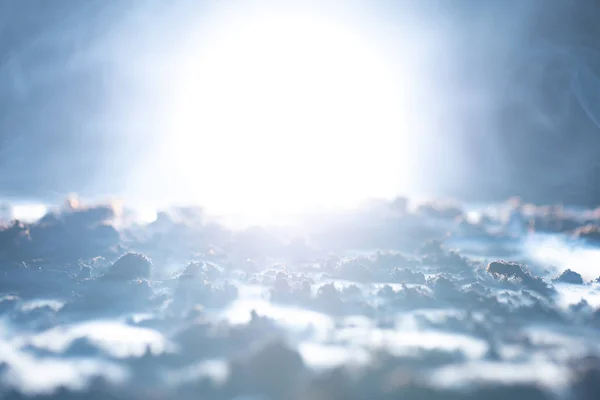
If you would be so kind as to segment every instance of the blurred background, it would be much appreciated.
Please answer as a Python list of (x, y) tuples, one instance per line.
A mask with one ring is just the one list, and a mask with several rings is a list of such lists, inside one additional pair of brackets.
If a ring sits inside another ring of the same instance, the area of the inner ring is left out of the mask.
[(2, 196), (13, 201), (55, 201), (74, 191), (86, 197), (118, 197), (135, 204), (158, 206), (174, 202), (200, 204), (221, 213), (293, 212), (311, 207), (342, 207), (371, 197), (418, 196), (450, 197), (469, 202), (497, 201), (516, 194), (531, 202), (595, 206), (599, 199), (597, 150), (599, 142), (600, 56), (598, 49), (600, 6), (595, 1), (553, 2), (538, 0), (476, 1), (332, 1), (318, 2), (90, 1), (5, 0), (0, 3), (0, 184)]

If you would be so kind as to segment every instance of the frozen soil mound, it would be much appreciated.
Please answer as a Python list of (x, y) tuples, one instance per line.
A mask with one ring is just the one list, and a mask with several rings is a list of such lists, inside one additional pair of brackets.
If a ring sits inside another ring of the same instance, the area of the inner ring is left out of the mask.
[(569, 269), (565, 270), (561, 274), (554, 278), (553, 279), (554, 282), (558, 282), (579, 285), (583, 285), (584, 283), (583, 279), (580, 274)]
[(144, 279), (150, 278), (152, 271), (152, 263), (149, 258), (142, 254), (130, 252), (123, 255), (110, 267), (105, 276), (108, 278), (125, 280)]

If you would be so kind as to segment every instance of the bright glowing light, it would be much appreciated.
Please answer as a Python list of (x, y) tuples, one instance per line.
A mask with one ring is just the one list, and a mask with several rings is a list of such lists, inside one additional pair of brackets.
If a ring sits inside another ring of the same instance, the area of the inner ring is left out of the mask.
[(406, 188), (410, 177), (411, 153), (408, 133), (412, 128), (408, 86), (393, 69), (376, 42), (371, 42), (368, 34), (338, 21), (312, 14), (279, 12), (225, 13), (196, 34), (190, 34), (187, 53), (172, 76), (173, 84), (167, 123), (165, 167), (175, 171), (168, 183), (185, 198), (191, 199), (218, 211), (246, 214), (273, 214), (295, 212), (314, 206), (336, 207), (352, 205), (370, 196), (391, 196)]
[(36, 221), (40, 219), (45, 215), (48, 210), (46, 206), (42, 204), (22, 203), (24, 204), (15, 204), (12, 208), (10, 218), (18, 220), (25, 222), (31, 222)]

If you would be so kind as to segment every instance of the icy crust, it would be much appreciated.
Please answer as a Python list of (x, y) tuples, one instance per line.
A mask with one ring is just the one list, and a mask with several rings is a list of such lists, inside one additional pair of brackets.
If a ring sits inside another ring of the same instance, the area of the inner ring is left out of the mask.
[[(514, 234), (515, 211), (527, 216), (532, 210), (511, 208), (505, 221), (497, 214), (473, 216), (457, 207), (428, 204), (410, 211), (402, 201), (380, 206), (330, 218), (327, 223), (297, 238), (285, 230), (265, 227), (235, 231), (206, 220), (198, 210), (179, 210), (148, 226), (115, 227), (113, 215), (101, 207), (62, 211), (33, 224), (10, 223), (0, 233), (0, 257), (0, 398), (107, 399), (187, 398), (334, 399), (399, 398), (444, 399), (512, 398), (519, 399), (596, 399), (600, 390), (600, 292), (594, 270), (585, 265), (588, 252), (597, 251), (587, 239), (574, 238), (572, 230), (553, 234), (549, 243), (548, 232)], [(71, 239), (68, 229), (77, 229), (77, 243), (89, 245), (58, 255), (51, 243)], [(105, 242), (96, 237), (98, 226), (109, 226), (119, 240)], [(490, 245), (504, 247), (507, 259), (486, 257)], [(589, 225), (589, 214), (568, 217)], [(52, 239), (39, 233), (51, 227)], [(354, 243), (343, 247), (343, 237)], [(547, 215), (535, 209), (537, 219)], [(415, 231), (408, 239), (403, 233)]]

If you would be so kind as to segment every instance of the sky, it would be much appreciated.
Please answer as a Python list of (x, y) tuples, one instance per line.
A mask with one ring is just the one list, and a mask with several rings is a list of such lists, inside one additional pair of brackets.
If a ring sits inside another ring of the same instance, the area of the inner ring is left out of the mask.
[(396, 195), (453, 197), (468, 201), (493, 201), (516, 194), (535, 202), (597, 203), (600, 193), (597, 186), (598, 96), (597, 6), (591, 1), (570, 2), (516, 1), (368, 1), (248, 2), (140, 1), (127, 4), (115, 1), (8, 1), (0, 4), (0, 183), (3, 197), (52, 201), (74, 192), (87, 197), (121, 197), (131, 202), (156, 205), (178, 202), (203, 204), (219, 212), (290, 212), (312, 207), (346, 207), (369, 197), (392, 197)]

